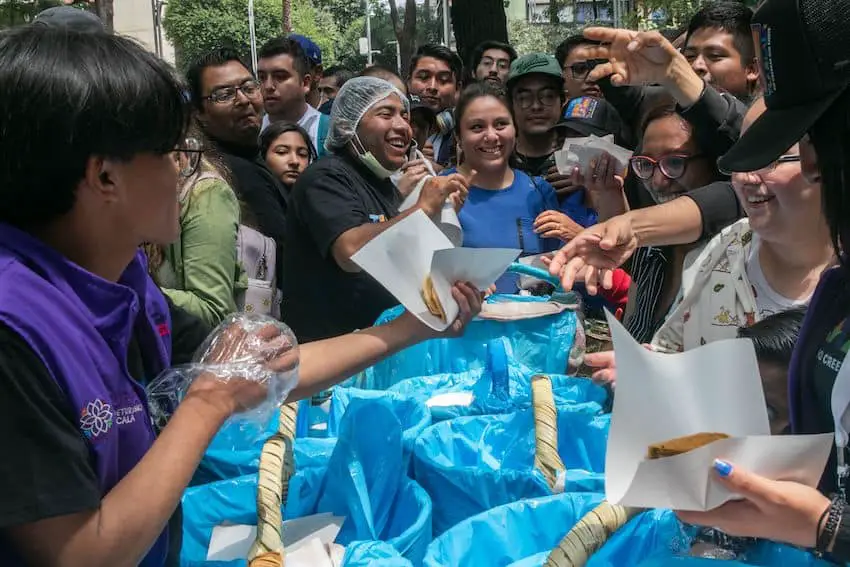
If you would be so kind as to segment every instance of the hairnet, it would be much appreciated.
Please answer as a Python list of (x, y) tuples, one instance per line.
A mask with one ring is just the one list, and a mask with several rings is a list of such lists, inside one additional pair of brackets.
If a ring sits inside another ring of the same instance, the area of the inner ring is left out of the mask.
[(356, 77), (346, 82), (339, 91), (334, 101), (330, 117), (329, 131), (325, 141), (325, 148), (329, 150), (342, 147), (352, 139), (363, 116), (372, 106), (393, 94), (397, 94), (408, 111), (409, 103), (407, 97), (397, 88), (385, 80), (374, 77)]

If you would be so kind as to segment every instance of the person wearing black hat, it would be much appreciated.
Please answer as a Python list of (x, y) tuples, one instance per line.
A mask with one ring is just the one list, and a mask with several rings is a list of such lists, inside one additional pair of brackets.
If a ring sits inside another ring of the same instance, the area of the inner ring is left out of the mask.
[[(791, 360), (788, 379), (791, 432), (796, 434), (835, 433), (836, 444), (817, 490), (795, 482), (771, 480), (726, 461), (715, 461), (716, 478), (726, 489), (743, 497), (708, 512), (679, 512), (684, 522), (717, 527), (729, 535), (761, 537), (816, 550), (841, 563), (850, 561), (850, 510), (844, 497), (847, 486), (847, 415), (850, 382), (847, 344), (850, 337), (850, 270), (846, 251), (850, 245), (850, 201), (848, 197), (850, 173), (850, 45), (843, 39), (850, 22), (850, 4), (845, 0), (769, 0), (760, 6), (753, 18), (767, 110), (718, 163), (726, 171), (751, 171), (770, 166), (799, 139), (802, 171), (811, 182), (821, 182), (824, 213), (840, 264), (825, 271), (813, 296)], [(602, 251), (571, 259), (604, 271), (618, 259)], [(565, 266), (568, 254), (561, 254), (551, 265), (552, 274), (565, 274), (565, 284), (570, 284), (579, 265)], [(604, 248), (617, 248), (615, 240)]]
[(106, 27), (100, 19), (94, 14), (83, 9), (76, 8), (69, 6), (56, 6), (42, 11), (33, 19), (33, 24), (56, 28), (62, 28), (79, 32), (107, 33)]

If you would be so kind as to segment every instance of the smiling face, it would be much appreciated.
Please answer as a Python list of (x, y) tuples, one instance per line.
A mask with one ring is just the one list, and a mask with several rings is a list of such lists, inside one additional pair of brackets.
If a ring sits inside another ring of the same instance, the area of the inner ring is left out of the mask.
[(758, 76), (757, 66), (754, 61), (743, 61), (742, 56), (734, 44), (734, 37), (731, 33), (715, 28), (703, 28), (695, 31), (689, 38), (684, 48), (683, 53), (696, 73), (708, 83), (721, 91), (725, 91), (737, 97), (745, 97), (750, 94), (751, 86), (757, 82)]
[(422, 102), (437, 112), (454, 107), (458, 94), (455, 76), (447, 62), (437, 58), (424, 56), (418, 60), (409, 80), (408, 92), (421, 98)]
[[(311, 87), (311, 79), (309, 75), (302, 77), (295, 68), (293, 56), (287, 54), (282, 54), (273, 57), (263, 58), (258, 61), (258, 78), (262, 85), (262, 92), (265, 110), (274, 120), (287, 118), (288, 114), (303, 114), (306, 102), (306, 97)], [(300, 116), (288, 116), (290, 120), (297, 121)]]
[(511, 98), (517, 131), (521, 135), (539, 135), (548, 133), (561, 117), (561, 99), (562, 89), (553, 81), (542, 75), (531, 75), (519, 79), (511, 92)]
[(492, 96), (482, 96), (473, 100), (465, 107), (463, 115), (459, 117), (460, 144), (466, 164), (472, 170), (485, 171), (504, 170), (508, 165), (508, 160), (514, 149), (516, 133), (510, 112), (505, 103)]
[[(234, 98), (229, 101), (215, 102), (207, 98), (203, 101), (198, 117), (206, 133), (212, 137), (227, 142), (248, 145), (256, 145), (261, 123), (263, 100), (259, 89), (255, 89), (249, 96), (237, 89)], [(201, 97), (208, 97), (213, 94), (249, 84), (253, 79), (249, 70), (238, 61), (229, 61), (223, 65), (207, 67), (201, 74)]]
[(715, 179), (714, 172), (707, 157), (701, 155), (689, 125), (679, 115), (671, 114), (653, 120), (647, 125), (642, 141), (640, 155), (659, 161), (669, 156), (681, 156), (685, 158), (684, 172), (674, 180), (663, 174), (661, 167), (656, 166), (649, 179), (643, 180), (643, 184), (657, 202), (664, 202), (691, 190), (707, 185)]
[[(769, 166), (757, 172), (733, 174), (732, 179), (734, 189), (749, 219), (751, 228), (765, 240), (780, 243), (795, 238), (799, 231), (814, 232), (820, 229), (824, 222), (821, 210), (821, 193), (819, 184), (809, 183), (803, 175), (800, 161), (790, 161)], [(764, 100), (758, 100), (751, 108), (745, 117), (742, 127), (742, 135), (765, 110)], [(800, 146), (796, 144), (782, 155), (787, 156), (800, 156)]]
[(408, 112), (397, 94), (393, 94), (373, 105), (364, 115), (357, 127), (357, 136), (362, 144), (365, 151), (372, 153), (382, 166), (391, 171), (398, 170), (405, 163), (410, 143), (413, 135), (409, 120)]
[(270, 145), (265, 157), (266, 162), (269, 168), (285, 185), (289, 186), (293, 185), (309, 164), (310, 156), (310, 151), (304, 138), (298, 131), (290, 131), (282, 134)]

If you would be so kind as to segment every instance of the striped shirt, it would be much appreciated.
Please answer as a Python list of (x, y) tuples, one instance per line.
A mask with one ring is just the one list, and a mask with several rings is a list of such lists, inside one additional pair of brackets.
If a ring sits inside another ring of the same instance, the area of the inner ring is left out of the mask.
[(625, 327), (636, 340), (641, 343), (649, 343), (666, 318), (666, 313), (657, 314), (666, 273), (672, 256), (670, 248), (648, 247), (641, 247), (636, 250), (633, 256), (631, 267), (632, 285), (636, 286), (635, 305), (625, 322)]

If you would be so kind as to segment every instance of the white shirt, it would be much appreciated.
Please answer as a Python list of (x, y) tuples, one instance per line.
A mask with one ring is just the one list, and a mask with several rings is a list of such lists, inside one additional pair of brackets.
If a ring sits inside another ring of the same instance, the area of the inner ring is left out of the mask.
[(754, 291), (756, 306), (758, 310), (760, 319), (795, 308), (809, 304), (810, 296), (803, 300), (796, 300), (787, 298), (781, 295), (772, 288), (765, 278), (759, 259), (759, 252), (761, 248), (758, 236), (754, 234), (752, 247), (746, 261), (746, 272)]
[[(305, 129), (308, 134), (315, 149), (318, 151), (318, 136), (319, 122), (322, 115), (319, 111), (308, 104), (305, 112), (297, 122), (298, 125)], [(266, 129), (270, 124), (269, 114), (266, 114), (263, 119), (261, 131)]]

